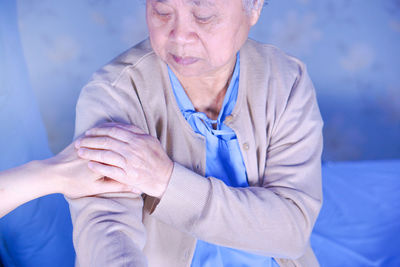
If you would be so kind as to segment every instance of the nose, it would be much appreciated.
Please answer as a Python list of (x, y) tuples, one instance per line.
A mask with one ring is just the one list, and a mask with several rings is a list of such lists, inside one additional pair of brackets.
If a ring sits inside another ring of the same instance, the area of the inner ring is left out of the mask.
[(176, 43), (181, 44), (188, 44), (193, 42), (197, 39), (197, 35), (190, 19), (186, 17), (177, 17), (175, 20), (174, 24), (172, 30), (171, 28), (170, 36)]

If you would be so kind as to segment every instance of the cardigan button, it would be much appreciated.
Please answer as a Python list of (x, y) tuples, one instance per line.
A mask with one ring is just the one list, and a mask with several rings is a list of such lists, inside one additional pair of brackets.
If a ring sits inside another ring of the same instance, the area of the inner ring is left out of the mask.
[(228, 123), (232, 121), (233, 120), (233, 116), (232, 115), (228, 115), (228, 117), (227, 115), (224, 121), (226, 123)]
[(246, 142), (245, 142), (242, 147), (243, 147), (244, 150), (247, 151), (249, 150), (249, 144)]

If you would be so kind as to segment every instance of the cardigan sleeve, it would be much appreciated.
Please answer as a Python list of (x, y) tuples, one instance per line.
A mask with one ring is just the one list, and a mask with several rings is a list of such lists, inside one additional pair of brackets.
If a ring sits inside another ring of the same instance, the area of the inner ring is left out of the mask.
[[(180, 165), (175, 163), (171, 179), (164, 195), (152, 214), (160, 220), (194, 236), (199, 239), (215, 244), (243, 250), (272, 257), (294, 259), (301, 257), (309, 248), (309, 237), (320, 209), (322, 200), (321, 177), (322, 121), (318, 107), (313, 86), (303, 65), (300, 65), (297, 77), (286, 96), (284, 108), (280, 112), (273, 126), (273, 133), (266, 151), (265, 171), (261, 179), (263, 183), (258, 186), (242, 188), (235, 188), (225, 185), (221, 180), (211, 177), (207, 179)], [(179, 210), (179, 214), (174, 211)]]
[[(78, 266), (147, 266), (147, 261), (142, 251), (145, 244), (145, 230), (142, 220), (143, 198), (137, 195), (126, 193), (103, 194), (93, 197), (86, 197), (74, 199), (67, 199), (70, 208), (73, 225), (73, 240), (76, 253), (76, 262)], [(82, 91), (77, 104), (76, 113), (75, 139), (87, 130), (103, 122), (112, 121), (131, 123), (130, 118), (122, 111), (127, 98), (116, 88), (108, 84), (99, 82), (91, 82)]]

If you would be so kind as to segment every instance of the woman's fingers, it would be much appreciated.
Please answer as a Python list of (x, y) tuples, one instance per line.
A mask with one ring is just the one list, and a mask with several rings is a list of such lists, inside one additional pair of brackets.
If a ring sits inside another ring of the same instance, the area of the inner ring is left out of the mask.
[(88, 167), (95, 173), (115, 180), (118, 182), (134, 187), (147, 194), (156, 197), (161, 197), (165, 189), (169, 182), (173, 167), (173, 163), (164, 150), (160, 143), (156, 138), (149, 135), (139, 128), (133, 125), (113, 123), (106, 123), (85, 132), (86, 136), (77, 141), (76, 147), (79, 147), (79, 154), (81, 158), (90, 160)]
[(77, 152), (80, 158), (81, 158), (98, 162), (119, 167), (126, 170), (129, 161), (131, 166), (140, 166), (143, 162), (140, 156), (142, 150), (140, 144), (144, 141), (141, 139), (146, 138), (143, 134), (130, 143), (126, 143), (107, 136), (90, 136), (82, 138), (79, 143), (76, 143), (76, 147), (78, 148)]
[(94, 172), (105, 177), (109, 177), (114, 180), (121, 183), (126, 185), (130, 185), (131, 184), (128, 178), (126, 173), (123, 169), (116, 166), (107, 165), (99, 162), (91, 161), (88, 164), (88, 168), (92, 170)]
[(127, 143), (124, 142), (120, 140), (115, 139), (111, 137), (105, 136), (85, 136), (87, 137), (83, 137), (76, 141), (75, 146), (78, 149), (82, 147), (90, 148), (95, 149), (104, 149), (108, 150), (121, 151), (121, 147), (122, 149)]
[(109, 165), (115, 166), (120, 168), (123, 169), (125, 168), (127, 163), (124, 157), (120, 154), (111, 150), (92, 149), (88, 148), (81, 147), (80, 149), (79, 147), (78, 153), (79, 157), (92, 161), (99, 162)]
[(144, 131), (137, 127), (133, 125), (122, 124), (112, 123), (107, 123), (91, 129), (85, 132), (86, 137), (87, 136), (108, 136), (113, 138), (124, 142), (128, 142), (132, 141), (135, 136), (135, 135), (139, 135), (146, 134)]
[(118, 127), (96, 127), (98, 128), (93, 128), (85, 132), (86, 137), (89, 136), (106, 136), (119, 140), (123, 142), (128, 142), (132, 140), (132, 136), (134, 133)]

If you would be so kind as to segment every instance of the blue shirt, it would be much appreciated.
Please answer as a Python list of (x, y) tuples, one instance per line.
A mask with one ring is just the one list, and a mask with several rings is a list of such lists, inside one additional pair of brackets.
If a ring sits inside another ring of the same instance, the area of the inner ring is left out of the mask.
[[(205, 113), (200, 112), (196, 112), (194, 107), (179, 81), (172, 71), (168, 68), (171, 83), (177, 103), (183, 115), (195, 132), (204, 136), (206, 141), (206, 177), (212, 176), (222, 180), (226, 185), (234, 187), (247, 187), (248, 185), (246, 169), (243, 160), (236, 135), (233, 130), (224, 124), (225, 118), (230, 115), (236, 103), (238, 93), (240, 65), (239, 53), (238, 52), (235, 68), (228, 88), (225, 95), (222, 107), (217, 120), (210, 120)], [(192, 262), (191, 267), (211, 267), (228, 266), (233, 267), (238, 266), (269, 267), (278, 266), (272, 258), (253, 254), (244, 251), (216, 245), (198, 239)], [(217, 125), (214, 130), (212, 124)]]

